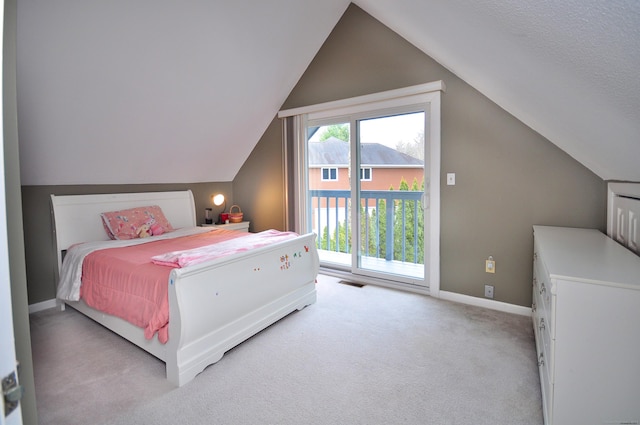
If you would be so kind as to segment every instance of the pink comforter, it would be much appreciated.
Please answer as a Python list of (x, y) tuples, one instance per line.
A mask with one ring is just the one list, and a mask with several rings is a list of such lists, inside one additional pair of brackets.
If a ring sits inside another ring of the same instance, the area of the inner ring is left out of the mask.
[[(159, 341), (165, 344), (168, 339), (169, 308), (168, 301), (168, 278), (171, 268), (152, 263), (151, 258), (169, 252), (188, 250), (218, 243), (223, 243), (232, 239), (247, 237), (247, 233), (218, 229), (210, 232), (170, 239), (166, 239), (127, 247), (103, 249), (90, 253), (85, 259), (82, 266), (82, 284), (80, 290), (81, 297), (89, 306), (109, 314), (122, 318), (144, 329), (145, 338), (150, 339), (157, 333)], [(235, 243), (244, 250), (250, 249), (251, 245), (247, 239), (247, 244)]]

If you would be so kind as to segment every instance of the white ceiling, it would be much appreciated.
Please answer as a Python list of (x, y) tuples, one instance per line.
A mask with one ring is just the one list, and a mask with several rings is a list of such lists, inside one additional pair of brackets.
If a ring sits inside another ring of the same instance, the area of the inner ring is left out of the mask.
[[(346, 8), (349, 0), (196, 1), (192, 0), (78, 2), (74, 0), (18, 0), (18, 108), (22, 185), (231, 181)], [(561, 2), (518, 0), (360, 0), (355, 3), (606, 180), (611, 179), (640, 181), (640, 77), (640, 3), (636, 0), (565, 0)]]
[(379, 0), (360, 0), (359, 5), (522, 121), (557, 145), (602, 178), (640, 181), (640, 79), (637, 74), (640, 67), (640, 3), (636, 0), (573, 0), (551, 1), (509, 0), (400, 0), (393, 3)]

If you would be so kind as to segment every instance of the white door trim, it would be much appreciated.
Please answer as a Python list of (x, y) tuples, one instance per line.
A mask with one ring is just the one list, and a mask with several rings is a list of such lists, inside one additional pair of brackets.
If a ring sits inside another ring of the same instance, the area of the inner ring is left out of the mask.
[[(425, 175), (425, 209), (428, 221), (425, 231), (425, 239), (429, 241), (425, 246), (425, 262), (429, 275), (424, 277), (428, 280), (429, 294), (438, 298), (440, 294), (440, 204), (441, 140), (441, 93), (445, 91), (445, 85), (443, 81), (434, 82), (324, 103), (283, 110), (278, 113), (278, 118), (293, 117), (302, 117), (303, 124), (309, 121), (318, 121), (334, 117), (355, 115), (371, 109), (391, 108), (412, 104), (424, 103), (427, 107), (425, 112), (428, 123), (429, 132), (425, 134), (425, 146), (429, 146), (425, 158), (425, 165), (429, 163), (429, 171)], [(299, 128), (297, 133), (300, 138), (296, 144), (298, 147), (306, 138), (303, 129)], [(299, 152), (297, 151), (298, 166), (302, 165)]]

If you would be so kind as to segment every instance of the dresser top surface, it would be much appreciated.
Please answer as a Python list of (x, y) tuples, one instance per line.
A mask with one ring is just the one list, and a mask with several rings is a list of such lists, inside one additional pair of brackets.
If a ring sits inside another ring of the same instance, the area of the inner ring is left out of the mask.
[(544, 226), (534, 226), (534, 235), (539, 255), (543, 255), (543, 260), (551, 278), (567, 280), (578, 280), (591, 283), (625, 287), (631, 289), (640, 290), (640, 257), (620, 245), (596, 229), (588, 229)]

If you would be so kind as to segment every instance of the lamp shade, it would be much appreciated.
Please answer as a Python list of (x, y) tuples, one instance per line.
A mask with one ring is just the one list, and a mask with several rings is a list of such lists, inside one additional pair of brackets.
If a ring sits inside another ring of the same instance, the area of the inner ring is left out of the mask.
[(217, 194), (213, 196), (213, 201), (214, 205), (218, 206), (222, 205), (225, 201), (225, 198), (223, 194)]

